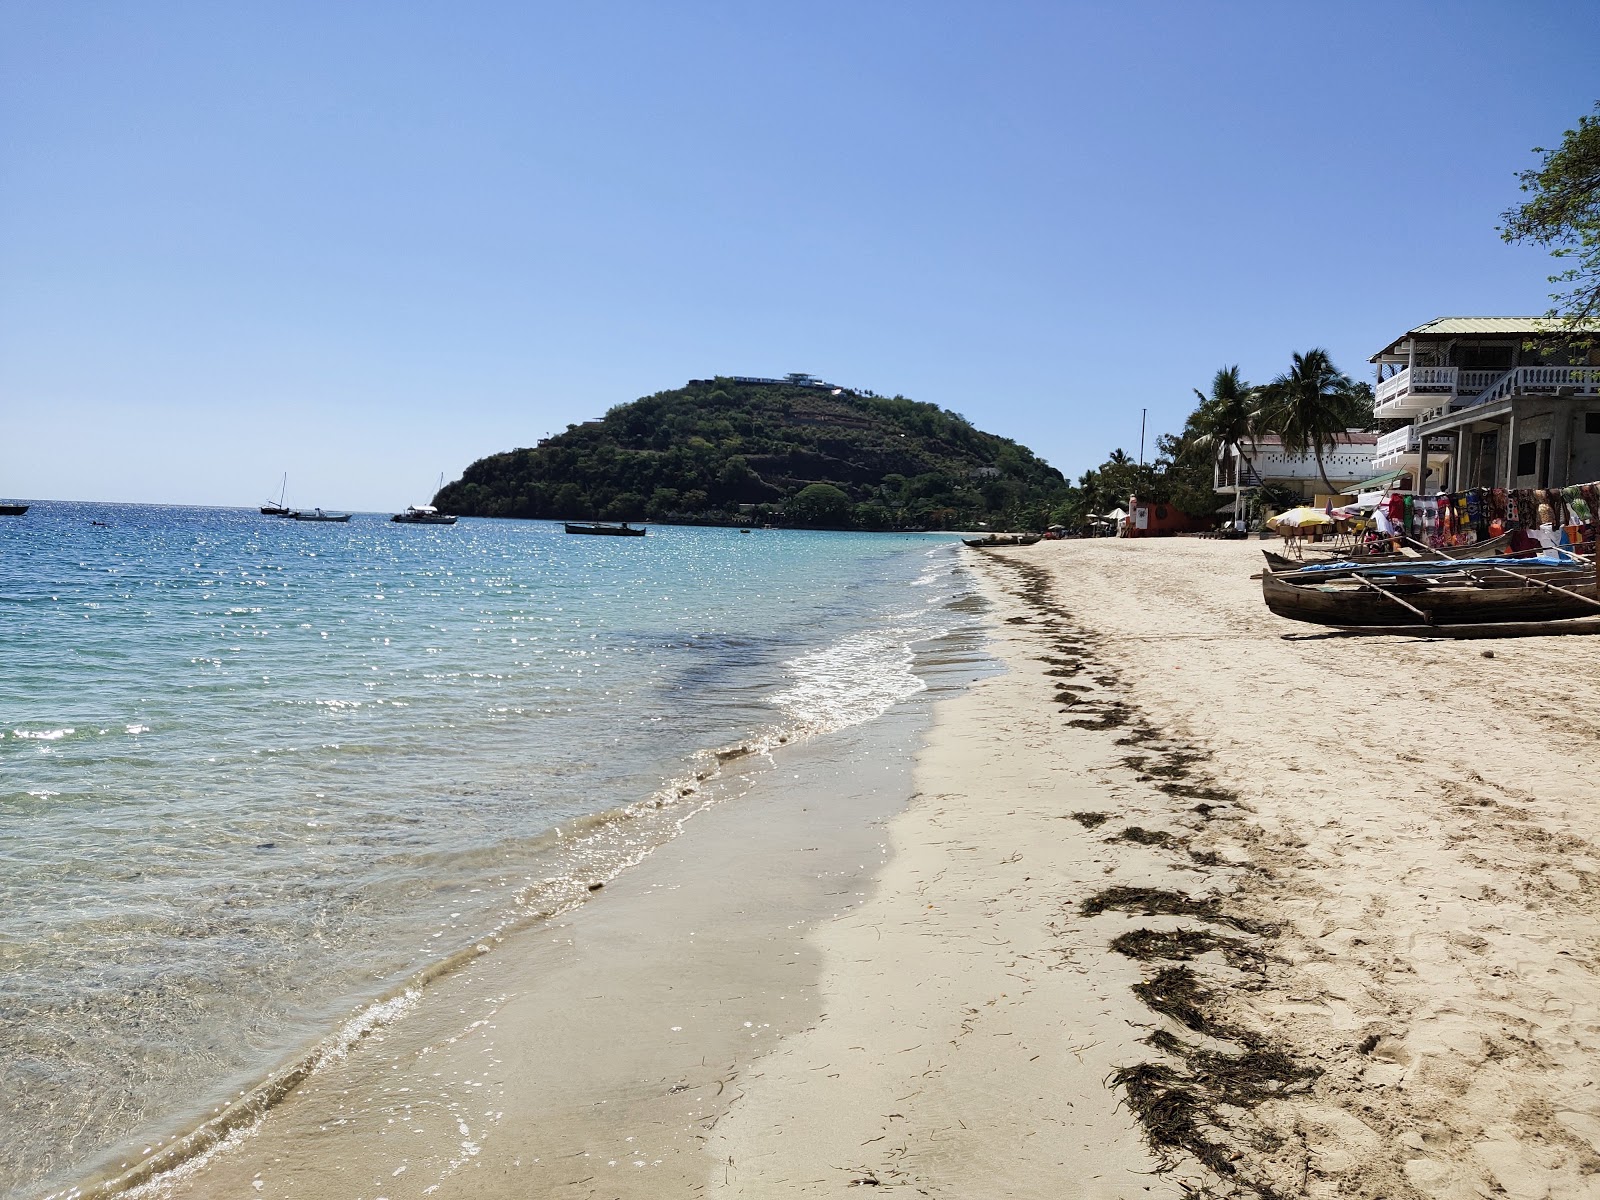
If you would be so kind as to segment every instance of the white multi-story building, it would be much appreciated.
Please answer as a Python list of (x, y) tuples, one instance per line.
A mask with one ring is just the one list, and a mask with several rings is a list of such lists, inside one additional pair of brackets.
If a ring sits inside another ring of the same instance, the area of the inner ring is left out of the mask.
[(1214, 469), (1214, 491), (1232, 496), (1236, 479), (1244, 490), (1268, 484), (1296, 492), (1309, 501), (1328, 492), (1321, 475), (1325, 472), (1335, 492), (1373, 476), (1377, 436), (1366, 431), (1350, 431), (1339, 436), (1337, 443), (1323, 450), (1321, 471), (1314, 454), (1292, 454), (1286, 451), (1278, 435), (1266, 435), (1245, 443), (1242, 447), (1229, 447), (1218, 459)]
[(1546, 319), (1527, 317), (1456, 318), (1438, 318), (1405, 333), (1371, 358), (1377, 369), (1375, 416), (1381, 419), (1405, 418), (1411, 423), (1379, 436), (1373, 466), (1379, 471), (1408, 471), (1419, 495), (1477, 487), (1533, 488), (1558, 487), (1600, 479), (1600, 346), (1583, 346)]

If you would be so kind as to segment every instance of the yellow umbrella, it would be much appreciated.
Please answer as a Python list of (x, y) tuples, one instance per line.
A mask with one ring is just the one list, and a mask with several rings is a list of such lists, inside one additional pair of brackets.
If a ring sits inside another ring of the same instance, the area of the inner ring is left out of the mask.
[(1269, 519), (1266, 523), (1271, 529), (1281, 526), (1298, 527), (1333, 524), (1333, 519), (1321, 510), (1306, 506), (1300, 506)]

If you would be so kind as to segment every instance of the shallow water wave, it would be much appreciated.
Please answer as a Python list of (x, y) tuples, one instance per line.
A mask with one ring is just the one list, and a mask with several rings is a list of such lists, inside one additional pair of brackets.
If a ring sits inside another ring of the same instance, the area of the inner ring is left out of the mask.
[(911, 649), (952, 622), (950, 603), (965, 592), (948, 546), (928, 538), (652, 528), (647, 539), (570, 539), (548, 523), (464, 521), (452, 528), (406, 527), (359, 516), (347, 526), (307, 526), (235, 511), (44, 503), (0, 532), (6, 588), (0, 628), (0, 954), (0, 1120), (10, 1152), (0, 1158), (0, 1196), (34, 1196), (173, 1136), (306, 1053), (377, 1002), (506, 931), (575, 903), (672, 834), (687, 816), (729, 792), (739, 772), (796, 739), (871, 717), (918, 687)]
[(912, 670), (913, 656), (908, 637), (913, 631), (887, 630), (850, 635), (834, 645), (793, 658), (786, 664), (794, 682), (771, 698), (771, 703), (792, 717), (800, 729), (810, 734), (827, 732), (874, 719), (896, 703), (924, 689), (926, 684)]

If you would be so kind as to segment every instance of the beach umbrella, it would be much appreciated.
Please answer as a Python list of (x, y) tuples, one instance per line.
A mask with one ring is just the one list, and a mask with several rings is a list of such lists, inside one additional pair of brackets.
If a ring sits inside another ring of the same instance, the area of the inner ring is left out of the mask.
[(1271, 518), (1266, 523), (1271, 529), (1284, 526), (1295, 528), (1319, 525), (1332, 524), (1334, 519), (1322, 511), (1308, 506), (1301, 506)]

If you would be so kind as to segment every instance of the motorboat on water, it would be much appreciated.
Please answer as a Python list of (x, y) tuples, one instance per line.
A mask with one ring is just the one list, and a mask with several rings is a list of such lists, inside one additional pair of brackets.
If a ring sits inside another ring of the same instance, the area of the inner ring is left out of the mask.
[(309, 512), (295, 511), (288, 514), (290, 518), (297, 521), (308, 522), (345, 523), (350, 521), (350, 513), (328, 513), (318, 507)]
[(441, 513), (435, 507), (427, 505), (419, 506), (412, 505), (407, 507), (403, 512), (394, 514), (391, 518), (391, 522), (398, 523), (438, 525), (454, 525), (458, 519), (455, 515)]
[(637, 528), (631, 527), (626, 521), (617, 525), (564, 523), (565, 533), (570, 534), (598, 535), (644, 537), (647, 531), (644, 527)]
[(20, 516), (25, 514), (28, 510), (30, 506), (26, 504), (0, 504), (0, 516)]

